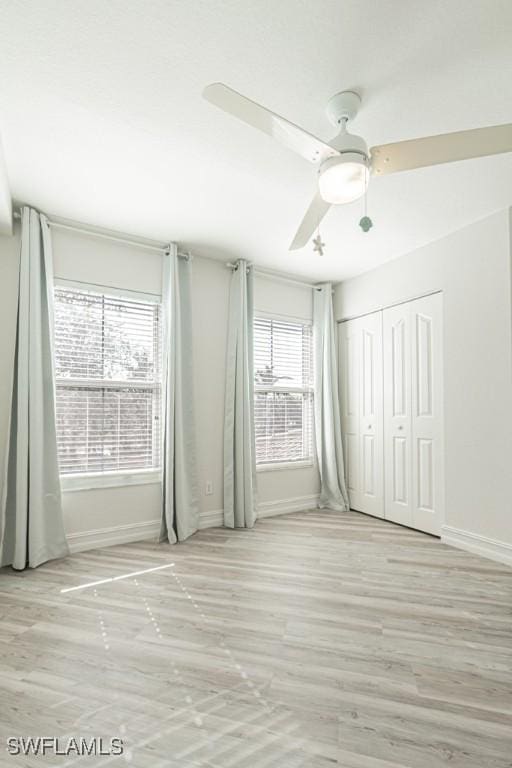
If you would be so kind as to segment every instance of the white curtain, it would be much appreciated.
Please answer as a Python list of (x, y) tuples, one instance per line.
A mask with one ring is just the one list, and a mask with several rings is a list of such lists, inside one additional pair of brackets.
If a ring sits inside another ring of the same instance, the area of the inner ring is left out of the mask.
[(174, 543), (185, 540), (198, 529), (199, 511), (199, 501), (196, 454), (193, 384), (191, 293), (191, 261), (178, 256), (177, 247), (172, 244), (170, 253), (164, 256), (163, 265), (163, 424), (163, 498), (160, 540)]
[(231, 278), (229, 307), (224, 436), (224, 526), (232, 528), (252, 528), (255, 521), (255, 477), (254, 416), (253, 326), (253, 269), (246, 261), (240, 260), (233, 272)]
[(69, 553), (64, 531), (57, 454), (55, 415), (55, 391), (52, 348), (53, 334), (53, 279), (51, 239), (48, 223), (45, 217), (34, 210), (25, 207), (22, 212), (21, 250), (18, 295), (18, 310), (9, 439), (0, 512), (1, 534), (0, 566), (11, 565), (18, 570), (39, 565), (51, 559), (63, 557)]
[(349, 500), (345, 484), (338, 388), (336, 345), (336, 330), (334, 320), (331, 282), (315, 288), (313, 294), (313, 323), (315, 368), (315, 429), (317, 453), (321, 482), (319, 506), (337, 511), (345, 511), (349, 509)]

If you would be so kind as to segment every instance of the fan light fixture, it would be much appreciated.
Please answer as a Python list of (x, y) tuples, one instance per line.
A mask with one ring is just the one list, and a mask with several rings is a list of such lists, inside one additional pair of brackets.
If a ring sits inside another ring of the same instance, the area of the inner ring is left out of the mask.
[[(288, 148), (319, 167), (318, 188), (306, 212), (289, 249), (303, 248), (312, 236), (332, 204), (349, 203), (365, 194), (370, 173), (376, 177), (403, 171), (503, 153), (512, 153), (512, 123), (413, 139), (368, 148), (363, 138), (349, 133), (346, 125), (356, 117), (361, 105), (361, 96), (352, 90), (336, 93), (329, 101), (326, 108), (327, 117), (339, 132), (329, 143), (322, 140), (278, 114), (255, 102), (221, 83), (213, 83), (205, 88), (203, 95), (210, 102), (229, 114), (272, 137)], [(360, 222), (362, 230), (367, 232), (371, 224), (366, 214)]]
[(345, 152), (338, 156), (329, 158), (323, 162), (320, 168), (318, 181), (320, 194), (324, 201), (331, 204), (343, 204), (351, 202), (363, 196), (367, 189), (369, 178), (369, 173), (366, 156), (357, 152)]

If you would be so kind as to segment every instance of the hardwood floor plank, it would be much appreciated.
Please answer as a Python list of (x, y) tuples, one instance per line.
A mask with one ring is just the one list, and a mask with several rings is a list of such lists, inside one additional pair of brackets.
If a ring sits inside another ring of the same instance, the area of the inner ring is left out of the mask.
[(81, 553), (26, 572), (0, 571), (0, 736), (122, 737), (126, 752), (122, 757), (10, 757), (0, 744), (0, 766), (121, 766), (213, 768), (512, 768), (512, 570), (446, 546), (431, 537), (360, 514), (313, 510), (259, 521), (253, 530), (207, 529), (174, 548), (149, 541)]

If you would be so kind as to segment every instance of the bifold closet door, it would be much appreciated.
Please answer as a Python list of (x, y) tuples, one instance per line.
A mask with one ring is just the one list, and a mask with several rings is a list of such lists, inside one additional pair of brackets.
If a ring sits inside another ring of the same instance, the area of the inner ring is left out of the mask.
[(384, 310), (383, 315), (384, 398), (385, 518), (436, 535), (440, 534), (443, 500), (442, 392), (441, 306), (441, 293), (429, 296)]
[(343, 323), (339, 326), (341, 412), (346, 481), (352, 509), (380, 517), (384, 517), (383, 468), (382, 338), (382, 313), (378, 312)]

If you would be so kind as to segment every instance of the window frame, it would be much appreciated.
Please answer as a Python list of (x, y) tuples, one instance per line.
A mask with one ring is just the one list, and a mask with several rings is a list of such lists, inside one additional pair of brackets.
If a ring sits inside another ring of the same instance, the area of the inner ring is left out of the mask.
[[(261, 392), (272, 392), (309, 394), (311, 398), (311, 456), (305, 459), (270, 462), (256, 462), (256, 472), (260, 473), (317, 467), (317, 460), (314, 433), (314, 402), (315, 396), (313, 379), (309, 387), (288, 387), (280, 385), (274, 386), (258, 386), (254, 383), (254, 393)], [(259, 311), (255, 309), (253, 319), (253, 327), (256, 320), (260, 319), (284, 323), (296, 324), (309, 327), (311, 331), (311, 371), (313, 376), (314, 357), (313, 342), (313, 323), (312, 318), (307, 318), (263, 311)]]
[[(161, 483), (163, 475), (162, 456), (162, 432), (159, 436), (160, 446), (160, 466), (153, 468), (140, 468), (94, 472), (59, 473), (60, 483), (62, 492), (93, 490), (97, 489)], [(53, 288), (71, 289), (122, 298), (154, 304), (160, 306), (160, 338), (163, 339), (163, 315), (161, 294), (138, 291), (82, 281), (75, 281), (55, 276)], [(55, 375), (55, 389), (61, 382), (71, 385), (87, 386), (87, 384), (97, 385), (98, 389), (115, 389), (124, 388), (160, 391), (160, 424), (163, 429), (162, 413), (163, 409), (163, 346), (160, 350), (160, 382), (134, 381), (106, 379), (67, 378), (60, 380)], [(55, 350), (53, 356), (55, 362)]]

